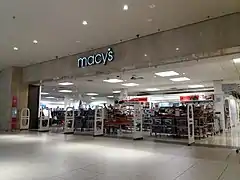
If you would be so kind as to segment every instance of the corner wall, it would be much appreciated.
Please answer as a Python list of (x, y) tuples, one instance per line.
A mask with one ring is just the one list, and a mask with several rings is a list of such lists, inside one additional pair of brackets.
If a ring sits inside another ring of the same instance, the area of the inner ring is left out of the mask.
[(11, 101), (12, 103), (11, 96), (12, 98), (11, 91), (12, 73), (12, 68), (10, 68), (0, 72), (0, 130), (8, 130), (10, 126), (11, 110)]
[(11, 120), (12, 102), (12, 98), (13, 96), (17, 97), (17, 107), (18, 113), (17, 120), (17, 124), (16, 128), (18, 129), (19, 127), (20, 113), (22, 108), (26, 108), (27, 107), (28, 97), (28, 85), (27, 83), (23, 83), (22, 78), (22, 68), (16, 68), (11, 67), (0, 72), (0, 131), (5, 130), (10, 130), (11, 128)]

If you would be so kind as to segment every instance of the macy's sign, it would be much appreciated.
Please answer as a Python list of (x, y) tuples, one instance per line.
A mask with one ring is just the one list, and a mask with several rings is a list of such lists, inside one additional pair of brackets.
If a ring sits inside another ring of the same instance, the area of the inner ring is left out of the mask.
[(86, 57), (82, 57), (78, 58), (78, 67), (81, 68), (98, 64), (102, 64), (106, 65), (108, 61), (110, 62), (114, 60), (114, 53), (112, 48), (108, 48), (108, 51), (105, 53), (99, 53), (91, 55)]

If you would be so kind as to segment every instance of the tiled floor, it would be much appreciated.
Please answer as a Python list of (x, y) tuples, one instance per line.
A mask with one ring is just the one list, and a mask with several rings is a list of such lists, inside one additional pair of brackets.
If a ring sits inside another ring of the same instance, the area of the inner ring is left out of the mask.
[(200, 147), (192, 147), (177, 145), (156, 143), (148, 141), (136, 141), (108, 138), (95, 138), (84, 136), (77, 136), (70, 135), (66, 136), (59, 134), (18, 134), (12, 135), (0, 134), (0, 179), (5, 180), (240, 180), (240, 165), (239, 156), (235, 154), (235, 150), (225, 149), (215, 149)]
[(199, 141), (197, 141), (197, 143), (209, 145), (220, 145), (225, 146), (240, 147), (240, 126), (238, 126), (233, 128), (227, 132), (225, 132), (219, 135), (217, 135), (203, 139)]

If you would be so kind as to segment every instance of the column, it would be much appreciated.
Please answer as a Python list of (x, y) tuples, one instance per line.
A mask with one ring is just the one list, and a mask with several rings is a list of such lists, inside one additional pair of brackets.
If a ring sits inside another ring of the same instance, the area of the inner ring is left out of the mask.
[(224, 92), (222, 90), (222, 82), (220, 79), (219, 81), (215, 81), (213, 82), (214, 90), (214, 114), (220, 117), (220, 126), (221, 126), (220, 130), (225, 130), (225, 124), (224, 107)]
[(128, 98), (128, 89), (121, 89), (120, 96), (119, 95), (119, 100), (127, 100)]
[(16, 121), (17, 119), (15, 128), (19, 129), (19, 124), (20, 116), (19, 118), (20, 110), (23, 108), (27, 107), (28, 88), (28, 84), (23, 83), (22, 74), (22, 68), (19, 68), (12, 67), (5, 69), (0, 72), (0, 113), (1, 117), (0, 120), (0, 130), (10, 130), (12, 126), (11, 123), (13, 111), (12, 110), (12, 101), (13, 99), (17, 102), (16, 103), (17, 112)]

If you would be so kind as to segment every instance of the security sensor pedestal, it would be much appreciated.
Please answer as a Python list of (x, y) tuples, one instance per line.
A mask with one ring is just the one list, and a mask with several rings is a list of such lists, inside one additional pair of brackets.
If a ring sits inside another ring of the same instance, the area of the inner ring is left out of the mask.
[(143, 113), (141, 105), (139, 102), (132, 102), (134, 107), (133, 122), (133, 139), (136, 140), (141, 140), (143, 139), (142, 128), (142, 124), (143, 120), (142, 119)]
[(65, 114), (64, 127), (64, 134), (73, 134), (74, 132), (74, 120), (75, 122), (74, 108), (72, 107), (68, 107), (66, 110)]
[(20, 119), (20, 130), (27, 130), (29, 129), (30, 115), (30, 109), (26, 108), (24, 108), (21, 110)]
[(94, 136), (103, 136), (104, 132), (103, 134), (104, 122), (104, 108), (99, 106), (96, 106), (95, 111), (94, 127)]
[(194, 127), (194, 117), (193, 108), (193, 104), (188, 104), (187, 107), (187, 113), (188, 129), (188, 145), (193, 145), (191, 144), (195, 143)]
[(50, 110), (48, 111), (48, 115), (46, 116), (44, 116), (43, 110), (40, 110), (39, 126), (38, 129), (39, 132), (48, 132), (49, 130), (49, 126), (50, 114)]

